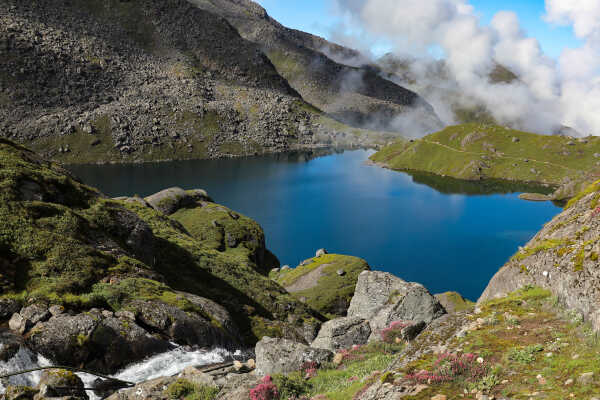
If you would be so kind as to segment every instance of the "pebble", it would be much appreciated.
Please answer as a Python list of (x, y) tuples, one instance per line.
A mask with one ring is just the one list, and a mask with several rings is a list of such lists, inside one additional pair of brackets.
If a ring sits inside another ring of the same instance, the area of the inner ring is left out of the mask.
[(573, 384), (574, 380), (572, 379), (567, 379), (569, 380), (565, 381), (564, 386), (569, 386)]

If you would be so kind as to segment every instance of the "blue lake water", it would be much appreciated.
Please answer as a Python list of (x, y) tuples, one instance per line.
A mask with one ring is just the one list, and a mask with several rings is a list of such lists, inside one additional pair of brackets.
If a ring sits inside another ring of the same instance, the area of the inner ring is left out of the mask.
[(495, 193), (522, 189), (498, 184), (481, 185), (425, 176), (413, 176), (364, 164), (372, 151), (356, 150), (313, 158), (305, 154), (293, 154), (237, 159), (185, 161), (131, 165), (86, 165), (68, 167), (80, 178), (111, 196), (134, 195), (145, 196), (171, 186), (206, 189), (213, 199), (258, 221), (265, 230), (267, 245), (279, 258), (282, 264), (297, 265), (323, 247), (332, 252), (363, 257), (375, 269), (388, 271), (406, 280), (421, 282), (434, 293), (455, 290), (473, 300), (477, 299), (493, 275), (518, 248), (529, 240), (542, 226), (562, 210), (551, 203), (533, 203), (518, 199), (518, 193)]

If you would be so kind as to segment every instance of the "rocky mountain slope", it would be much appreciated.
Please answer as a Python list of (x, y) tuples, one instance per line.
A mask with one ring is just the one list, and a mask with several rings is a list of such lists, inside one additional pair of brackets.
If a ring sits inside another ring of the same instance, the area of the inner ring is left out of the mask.
[(261, 46), (278, 71), (305, 100), (324, 111), (338, 120), (354, 126), (378, 130), (389, 130), (406, 134), (411, 124), (406, 122), (404, 118), (409, 118), (413, 128), (419, 122), (423, 130), (421, 133), (433, 132), (442, 126), (432, 107), (415, 93), (381, 77), (378, 71), (368, 66), (356, 67), (349, 65), (361, 65), (365, 62), (357, 52), (331, 43), (313, 35), (284, 27), (269, 16), (263, 8), (251, 0), (190, 0), (200, 7), (224, 17), (237, 28), (243, 37)]
[(582, 184), (590, 179), (600, 169), (600, 140), (594, 137), (576, 139), (568, 137), (541, 135), (513, 130), (493, 125), (465, 124), (446, 128), (439, 132), (427, 136), (420, 140), (399, 142), (386, 147), (371, 157), (372, 161), (388, 168), (399, 170), (423, 172), (466, 180), (502, 179), (506, 180), (547, 185), (550, 190), (560, 188), (553, 196), (546, 198), (560, 200), (573, 196), (579, 191)]
[(142, 0), (128, 1), (72, 0), (30, 2), (3, 0), (0, 11), (0, 135), (25, 143), (46, 155), (65, 162), (136, 161), (214, 157), (275, 152), (330, 142), (357, 143), (368, 139), (354, 129), (346, 135), (335, 135), (339, 126), (302, 100), (300, 96), (277, 71), (258, 45), (242, 38), (228, 22), (183, 0)]

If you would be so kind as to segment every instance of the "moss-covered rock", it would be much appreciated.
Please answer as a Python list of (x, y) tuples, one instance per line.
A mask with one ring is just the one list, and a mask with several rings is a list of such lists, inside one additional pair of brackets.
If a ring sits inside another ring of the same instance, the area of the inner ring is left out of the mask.
[[(263, 329), (256, 330), (255, 321), (260, 320), (262, 328), (277, 327), (276, 331), (294, 337), (303, 337), (304, 325), (318, 323), (318, 314), (286, 292), (282, 287), (260, 272), (264, 265), (260, 262), (269, 258), (264, 246), (264, 233), (254, 221), (203, 199), (201, 203), (187, 204), (174, 219), (138, 201), (114, 200), (79, 182), (57, 165), (47, 162), (25, 148), (0, 138), (0, 251), (3, 267), (0, 271), (0, 298), (6, 306), (26, 302), (62, 305), (72, 314), (85, 312), (95, 307), (111, 311), (127, 310), (132, 304), (151, 302), (201, 316), (214, 328), (224, 330), (223, 338), (231, 339), (231, 332), (221, 311), (229, 313), (239, 334), (237, 341), (252, 343), (259, 339)], [(209, 214), (222, 223), (225, 249), (218, 248), (214, 229)], [(82, 341), (85, 355), (79, 362), (92, 364), (99, 355), (87, 346), (94, 341)], [(189, 296), (206, 299), (202, 305)], [(209, 301), (224, 308), (206, 306)], [(42, 345), (36, 347), (43, 355), (45, 350)], [(28, 341), (36, 336), (33, 331)]]
[(345, 316), (354, 292), (358, 277), (360, 273), (370, 268), (366, 261), (356, 257), (334, 254), (322, 254), (321, 256), (306, 260), (300, 265), (294, 269), (274, 271), (269, 275), (296, 297), (304, 302), (314, 309), (331, 318)]
[(183, 208), (174, 213), (171, 218), (181, 223), (192, 236), (206, 247), (223, 252), (247, 257), (259, 267), (261, 271), (265, 272), (280, 264), (274, 255), (269, 254), (265, 246), (265, 235), (260, 225), (253, 220), (224, 206), (206, 201), (196, 202), (194, 207)]
[(475, 303), (469, 300), (462, 297), (463, 296), (456, 292), (447, 292), (435, 295), (436, 298), (442, 305), (446, 310), (449, 313), (468, 310), (474, 307)]

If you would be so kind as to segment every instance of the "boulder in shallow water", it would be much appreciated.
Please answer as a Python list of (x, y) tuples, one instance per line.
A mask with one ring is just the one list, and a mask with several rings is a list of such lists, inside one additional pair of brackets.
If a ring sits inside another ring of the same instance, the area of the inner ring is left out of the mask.
[(315, 362), (318, 364), (331, 361), (333, 357), (333, 353), (327, 349), (317, 348), (313, 348), (308, 346), (291, 340), (263, 337), (257, 344), (255, 349), (256, 355), (256, 367), (259, 372), (266, 375), (281, 373), (288, 373), (299, 370), (305, 362)]

